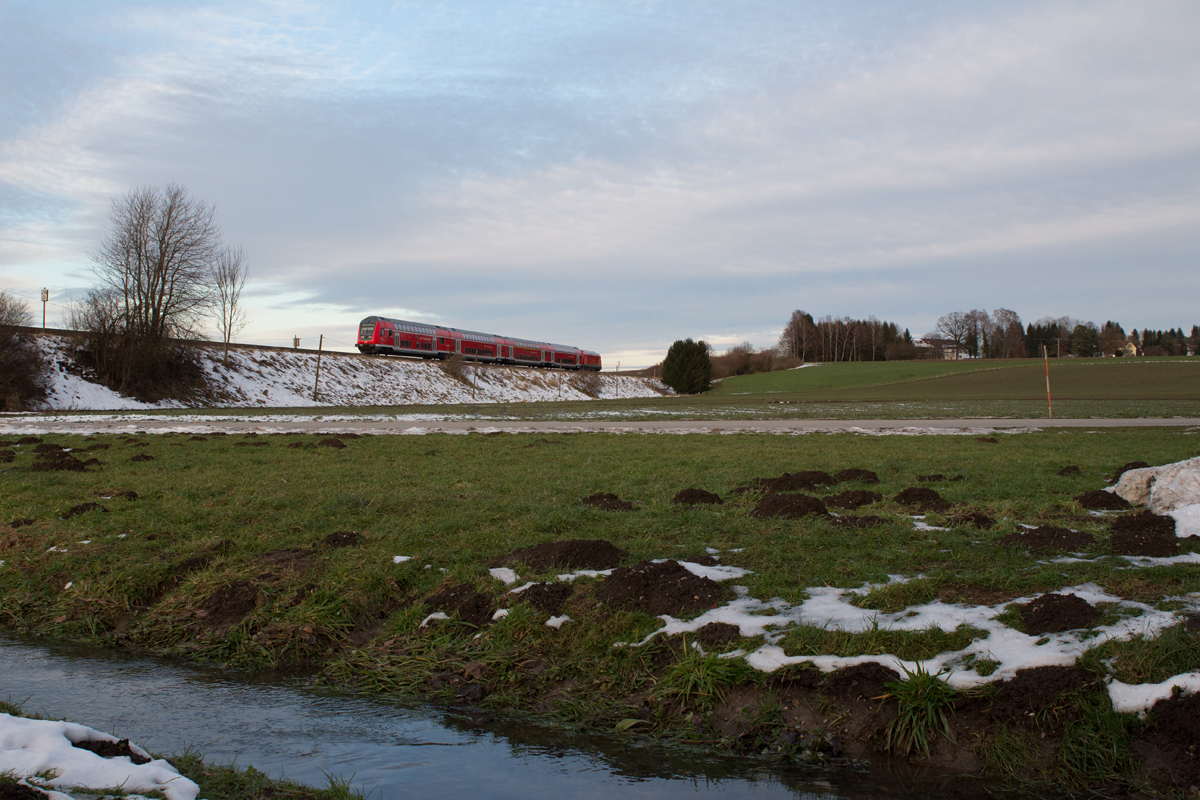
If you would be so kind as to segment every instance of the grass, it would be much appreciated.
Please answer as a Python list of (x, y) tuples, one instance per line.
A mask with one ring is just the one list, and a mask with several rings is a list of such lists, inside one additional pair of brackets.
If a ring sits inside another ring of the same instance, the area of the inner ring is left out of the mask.
[[(1034, 359), (989, 360), (832, 363), (801, 369), (726, 378), (715, 391), (719, 395), (788, 393), (814, 400), (871, 401), (917, 400), (1045, 400), (1046, 375), (1044, 362)], [(1200, 393), (1200, 359), (1174, 358), (1137, 358), (1129, 359), (1055, 359), (1050, 366), (1052, 393), (1063, 398), (1101, 400), (1124, 399), (1166, 400), (1194, 400)]]
[[(459, 703), (474, 684), (486, 689), (477, 702), (494, 709), (536, 709), (540, 717), (580, 726), (690, 738), (700, 735), (680, 708), (711, 709), (728, 686), (746, 683), (743, 661), (703, 656), (655, 638), (642, 648), (615, 645), (641, 641), (662, 625), (654, 616), (600, 606), (582, 578), (563, 611), (574, 620), (556, 631), (525, 603), (510, 602), (511, 615), (480, 630), (461, 622), (420, 627), (428, 612), (420, 601), (445, 584), (467, 583), (498, 599), (505, 589), (487, 573), (495, 559), (521, 547), (558, 539), (607, 539), (628, 552), (625, 565), (644, 559), (696, 557), (716, 548), (723, 562), (753, 571), (738, 581), (754, 597), (800, 603), (813, 586), (880, 585), (857, 603), (890, 614), (938, 598), (989, 598), (986, 604), (1091, 581), (1141, 602), (1157, 603), (1200, 591), (1200, 576), (1192, 566), (1115, 570), (1111, 560), (1056, 565), (999, 543), (1020, 524), (1062, 524), (1095, 534), (1097, 556), (1107, 552), (1107, 521), (1083, 514), (1071, 498), (1106, 484), (1116, 467), (1134, 459), (1163, 464), (1200, 454), (1200, 435), (1183, 427), (1023, 432), (987, 442), (972, 436), (881, 437), (846, 434), (799, 436), (452, 435), (363, 437), (338, 450), (315, 445), (324, 436), (215, 436), (195, 443), (186, 436), (43, 436), (68, 447), (110, 446), (92, 453), (104, 463), (88, 472), (31, 472), (31, 447), (17, 447), (14, 462), (0, 465), (0, 520), (35, 519), (0, 536), (0, 626), (246, 668), (309, 667), (327, 684), (377, 694), (434, 696)], [(759, 478), (808, 468), (834, 472), (852, 466), (876, 471), (884, 500), (861, 511), (885, 517), (881, 527), (848, 531), (819, 518), (762, 520), (748, 516), (758, 498), (729, 491)], [(963, 647), (984, 634), (974, 629), (848, 633), (795, 624), (779, 642), (789, 655), (889, 653), (913, 661)], [(1157, 640), (1097, 644), (1096, 663), (1115, 657), (1113, 675), (1154, 677), (1198, 662), (1192, 635), (1181, 632)], [(906, 509), (889, 498), (931, 472), (964, 479), (930, 484), (959, 509), (978, 509), (999, 521), (991, 531), (952, 524), (948, 515), (928, 514), (925, 521), (946, 531), (915, 531)], [(1126, 767), (1086, 747), (1062, 763), (1063, 772), (1103, 774)], [(252, 599), (243, 614), (221, 623), (215, 601), (231, 587), (244, 587)], [(582, 505), (579, 497), (611, 490), (637, 507), (632, 513), (604, 512)], [(718, 492), (725, 504), (687, 508), (670, 503), (676, 491), (691, 487)], [(321, 543), (331, 533), (349, 529), (364, 537), (356, 547), (330, 548)], [(522, 581), (551, 579), (562, 570), (518, 568)], [(64, 518), (66, 510), (91, 500), (107, 509)], [(113, 489), (136, 491), (140, 499), (97, 500)], [(921, 742), (912, 731), (896, 730), (896, 744)], [(755, 649), (762, 640), (734, 640), (727, 648)], [(1057, 475), (1068, 463), (1081, 467), (1077, 475)], [(889, 574), (914, 579), (890, 584)]]
[(897, 701), (898, 708), (896, 715), (887, 725), (885, 731), (885, 746), (889, 751), (905, 755), (916, 753), (928, 757), (933, 739), (940, 734), (949, 737), (951, 733), (949, 723), (956, 693), (942, 678), (942, 673), (931, 674), (919, 666), (913, 671), (905, 670), (905, 680), (888, 683), (889, 696)]

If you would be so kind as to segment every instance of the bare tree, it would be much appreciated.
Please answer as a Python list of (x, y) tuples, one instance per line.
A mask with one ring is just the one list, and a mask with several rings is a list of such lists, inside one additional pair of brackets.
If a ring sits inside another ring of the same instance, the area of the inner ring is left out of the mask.
[(976, 330), (977, 321), (971, 312), (952, 312), (939, 318), (936, 327), (936, 331), (953, 342), (955, 351), (955, 359), (957, 359), (961, 349), (967, 341), (968, 337)]
[(108, 234), (93, 258), (93, 269), (103, 288), (113, 291), (122, 304), (121, 315), (125, 332), (134, 337), (159, 341), (188, 334), (207, 310), (213, 291), (211, 277), (213, 265), (220, 251), (221, 237), (214, 208), (190, 197), (182, 187), (169, 185), (163, 189), (147, 187), (131, 190), (122, 198), (113, 201)]
[(202, 318), (211, 311), (216, 290), (213, 272), (222, 246), (214, 208), (190, 197), (184, 188), (171, 184), (164, 188), (140, 187), (113, 201), (108, 231), (93, 259), (93, 271), (99, 283), (72, 313), (73, 321), (88, 334), (76, 356), (95, 369), (101, 381), (116, 391), (152, 401), (168, 397), (183, 397), (205, 390), (205, 378), (192, 351), (179, 341), (190, 337)]
[(785, 356), (800, 357), (802, 361), (807, 360), (814, 345), (814, 338), (816, 331), (816, 326), (811, 315), (802, 310), (795, 310), (781, 335), (779, 346)]
[(996, 355), (1002, 358), (1018, 358), (1025, 355), (1024, 346), (1024, 329), (1019, 316), (1016, 312), (1003, 308), (995, 310), (992, 315), (994, 327), (993, 338)]
[(239, 246), (234, 248), (225, 248), (218, 255), (213, 269), (214, 289), (214, 311), (224, 345), (224, 363), (228, 366), (228, 351), (230, 342), (233, 336), (244, 328), (249, 320), (241, 303), (241, 297), (247, 274), (243, 249)]
[(15, 327), (32, 325), (33, 317), (27, 302), (0, 290), (0, 327)]

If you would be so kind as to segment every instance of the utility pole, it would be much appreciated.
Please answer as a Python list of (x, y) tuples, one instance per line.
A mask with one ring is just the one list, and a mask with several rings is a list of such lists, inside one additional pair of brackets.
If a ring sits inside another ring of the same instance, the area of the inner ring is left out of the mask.
[(323, 346), (323, 334), (320, 334), (318, 353), (316, 367), (316, 378), (314, 384), (313, 401), (317, 402), (317, 387), (319, 383), (319, 378), (321, 359), (321, 353)]
[(49, 297), (49, 292), (48, 288), (43, 288), (41, 292), (41, 299), (43, 303), (43, 332), (46, 328), (46, 307)]

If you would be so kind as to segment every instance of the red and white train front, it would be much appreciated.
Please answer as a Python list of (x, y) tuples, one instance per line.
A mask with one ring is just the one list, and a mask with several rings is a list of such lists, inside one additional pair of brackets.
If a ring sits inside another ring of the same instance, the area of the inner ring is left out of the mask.
[(601, 370), (601, 358), (598, 353), (573, 347), (528, 340), (502, 337), (489, 334), (374, 316), (369, 316), (360, 322), (357, 346), (361, 353), (444, 359), (455, 353), (477, 361), (539, 367), (553, 367), (575, 370), (583, 369), (597, 371)]

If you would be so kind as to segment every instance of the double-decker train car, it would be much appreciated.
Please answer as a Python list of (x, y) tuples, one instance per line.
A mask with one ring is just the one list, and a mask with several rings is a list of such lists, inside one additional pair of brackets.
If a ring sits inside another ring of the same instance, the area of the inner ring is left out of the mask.
[(598, 353), (569, 346), (515, 338), (369, 315), (360, 322), (356, 347), (364, 354), (390, 354), (431, 359), (444, 359), (455, 353), (477, 361), (526, 366), (601, 371), (601, 358)]

